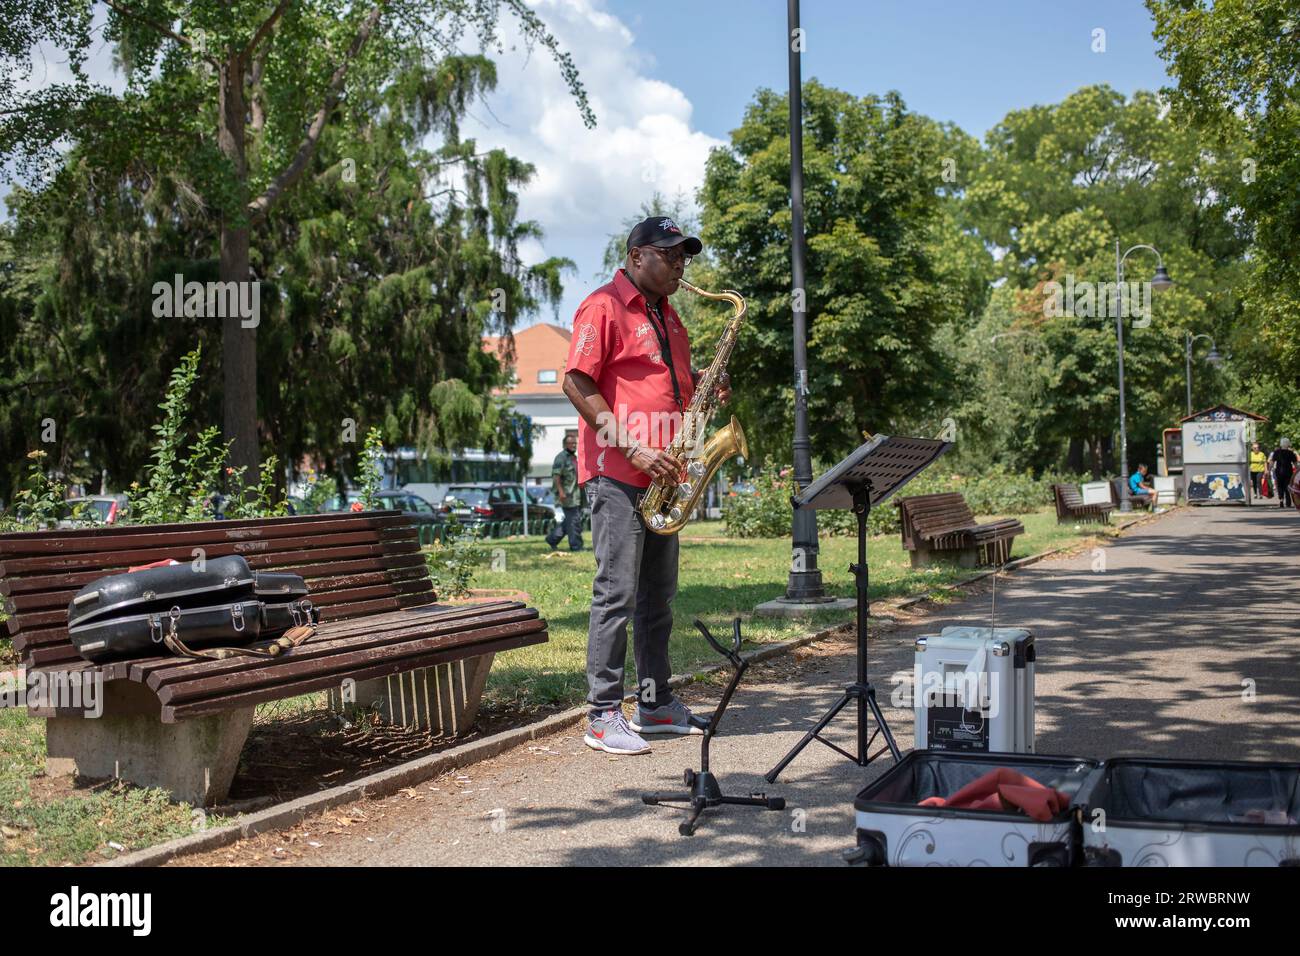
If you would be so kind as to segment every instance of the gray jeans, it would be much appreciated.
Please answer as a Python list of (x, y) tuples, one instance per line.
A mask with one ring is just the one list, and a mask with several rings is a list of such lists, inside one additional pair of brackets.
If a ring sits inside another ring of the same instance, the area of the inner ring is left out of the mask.
[(628, 623), (633, 627), (638, 699), (647, 706), (663, 706), (673, 699), (668, 686), (671, 670), (668, 648), (673, 622), (671, 605), (677, 590), (679, 546), (677, 535), (663, 536), (647, 532), (635, 505), (643, 490), (604, 476), (597, 476), (585, 485), (591, 507), (591, 528), (597, 568), (593, 589), (588, 640), (587, 673), (589, 687), (588, 702), (592, 715), (620, 707), (623, 697)]
[(582, 507), (575, 506), (571, 507), (565, 506), (563, 510), (564, 518), (563, 522), (557, 522), (546, 538), (547, 544), (554, 548), (567, 534), (570, 551), (581, 551), (583, 546), (582, 533)]

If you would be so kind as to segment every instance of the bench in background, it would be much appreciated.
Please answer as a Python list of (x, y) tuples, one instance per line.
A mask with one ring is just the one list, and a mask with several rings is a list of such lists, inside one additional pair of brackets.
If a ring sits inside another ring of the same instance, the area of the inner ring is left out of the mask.
[(1109, 524), (1111, 512), (1115, 509), (1115, 505), (1110, 503), (1084, 504), (1079, 487), (1069, 484), (1052, 484), (1058, 524), (1073, 522), (1093, 522)]
[(894, 502), (901, 512), (903, 546), (910, 552), (912, 568), (929, 565), (934, 556), (955, 556), (962, 567), (1005, 564), (1009, 558), (1015, 537), (1025, 532), (1023, 524), (1018, 519), (1006, 519), (978, 525), (963, 496), (958, 493), (940, 493), (903, 498)]

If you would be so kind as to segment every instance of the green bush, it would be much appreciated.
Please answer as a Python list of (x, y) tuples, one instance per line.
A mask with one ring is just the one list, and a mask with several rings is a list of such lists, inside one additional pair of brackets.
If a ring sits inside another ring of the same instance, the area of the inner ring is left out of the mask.
[(0, 533), (15, 531), (32, 531), (56, 527), (59, 520), (67, 517), (77, 524), (88, 522), (84, 501), (79, 503), (66, 501), (67, 489), (62, 480), (47, 475), (43, 463), (48, 454), (43, 450), (35, 450), (27, 454), (30, 463), (26, 486), (16, 492), (12, 516), (0, 512)]
[(460, 523), (453, 517), (449, 517), (443, 537), (425, 556), (433, 586), (439, 597), (460, 597), (468, 594), (475, 569), (487, 558), (487, 551), (481, 544), (477, 531)]
[[(1077, 476), (1044, 475), (1036, 479), (1029, 472), (1015, 473), (998, 466), (978, 475), (955, 474), (935, 467), (921, 474), (891, 500), (872, 509), (868, 521), (869, 534), (900, 533), (899, 509), (893, 504), (903, 497), (944, 492), (961, 492), (975, 516), (1005, 515), (1031, 512), (1052, 503), (1051, 484), (1058, 481), (1079, 481)], [(724, 518), (728, 534), (742, 538), (787, 536), (791, 530), (792, 510), (789, 499), (795, 490), (789, 466), (769, 466), (754, 479), (756, 494), (724, 499)], [(856, 534), (856, 517), (850, 510), (822, 510), (817, 513), (819, 534), (840, 535)], [(814, 473), (821, 474), (826, 469), (817, 467)]]
[(200, 349), (195, 349), (184, 356), (170, 378), (163, 403), (159, 407), (163, 413), (162, 421), (152, 426), (156, 435), (151, 462), (145, 467), (145, 483), (133, 482), (128, 493), (130, 515), (133, 522), (144, 524), (180, 521), (198, 521), (212, 516), (211, 497), (219, 491), (222, 465), (227, 449), (220, 441), (220, 430), (214, 426), (202, 430), (192, 442), (189, 438), (187, 420), (190, 409), (190, 394), (198, 375)]

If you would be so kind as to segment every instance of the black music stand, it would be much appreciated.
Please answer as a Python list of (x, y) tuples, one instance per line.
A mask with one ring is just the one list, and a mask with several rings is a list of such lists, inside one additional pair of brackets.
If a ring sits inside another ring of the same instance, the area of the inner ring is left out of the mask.
[[(868, 679), (868, 571), (866, 555), (867, 521), (871, 507), (888, 499), (949, 449), (952, 443), (939, 439), (879, 436), (872, 438), (790, 500), (795, 509), (852, 509), (858, 518), (858, 561), (850, 566), (856, 581), (857, 678), (805, 736), (764, 777), (772, 783), (809, 742), (815, 739), (863, 767), (884, 753), (886, 748), (869, 755), (869, 749), (876, 736), (883, 735), (888, 750), (896, 761), (900, 759), (899, 751), (876, 700), (875, 691)], [(851, 701), (857, 701), (857, 754), (852, 754), (819, 735), (825, 728)], [(875, 731), (867, 735), (868, 711), (877, 724)]]

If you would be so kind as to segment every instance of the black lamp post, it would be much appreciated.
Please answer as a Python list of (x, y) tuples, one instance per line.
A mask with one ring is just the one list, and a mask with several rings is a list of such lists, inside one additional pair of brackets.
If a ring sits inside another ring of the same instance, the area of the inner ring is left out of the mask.
[[(808, 432), (807, 379), (805, 255), (802, 155), (801, 53), (803, 44), (800, 29), (799, 0), (788, 0), (789, 94), (789, 119), (791, 158), (790, 180), (792, 219), (791, 228), (793, 301), (794, 413), (793, 463), (795, 484), (799, 490), (812, 482), (811, 445)], [(818, 546), (815, 512), (809, 508), (793, 512), (792, 558), (785, 598), (787, 602), (820, 602), (826, 600), (822, 577), (817, 565)]]
[(1120, 305), (1123, 300), (1123, 265), (1129, 255), (1140, 248), (1155, 253), (1158, 264), (1150, 286), (1154, 291), (1163, 291), (1173, 286), (1173, 281), (1169, 276), (1159, 252), (1152, 246), (1143, 244), (1135, 245), (1121, 255), (1119, 239), (1116, 243), (1116, 324), (1118, 367), (1121, 476), (1120, 486), (1121, 490), (1120, 511), (1126, 513), (1132, 510), (1128, 480), (1126, 418), (1124, 376), (1123, 317), (1124, 310)]

